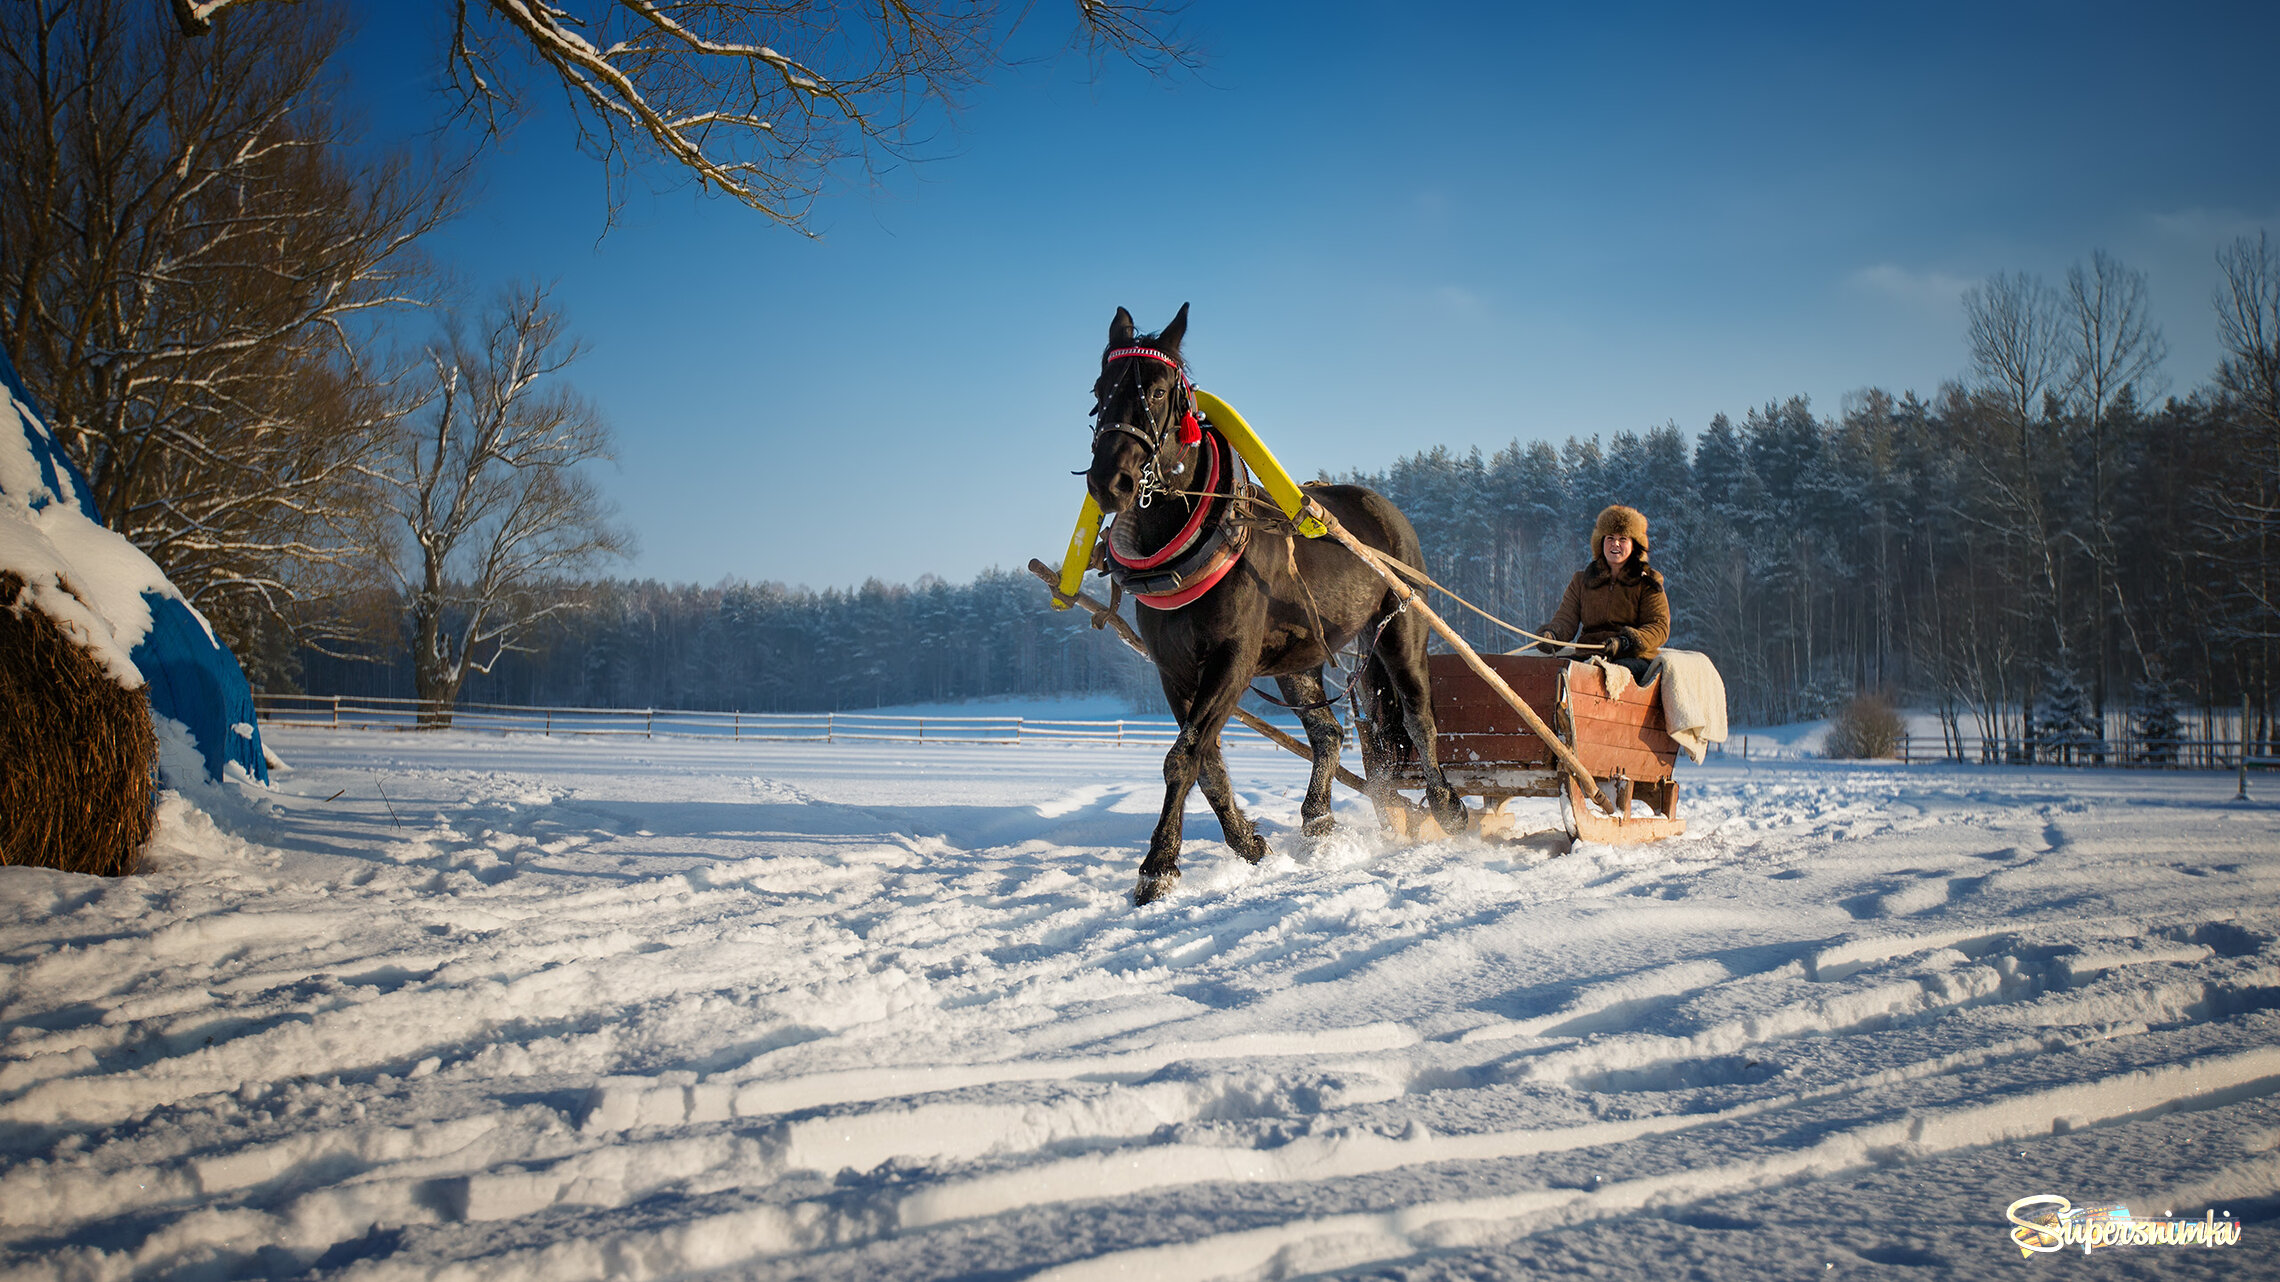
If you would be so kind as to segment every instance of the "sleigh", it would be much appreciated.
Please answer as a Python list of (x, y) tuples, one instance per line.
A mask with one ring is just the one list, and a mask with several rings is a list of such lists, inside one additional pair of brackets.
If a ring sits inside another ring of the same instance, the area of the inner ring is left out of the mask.
[[(1585, 767), (1597, 785), (1590, 796), (1573, 771), (1564, 769), (1553, 747), (1459, 654), (1429, 657), (1438, 761), (1456, 793), (1482, 801), (1470, 814), (1469, 830), (1481, 836), (1510, 835), (1516, 822), (1506, 803), (1521, 797), (1563, 797), (1570, 837), (1609, 844), (1638, 844), (1683, 834), (1674, 769), (1680, 747), (1667, 731), (1659, 680), (1610, 698), (1604, 670), (1598, 665), (1545, 655), (1477, 655)], [(1414, 749), (1403, 736), (1389, 736), (1366, 722), (1361, 736), (1367, 793), (1387, 827), (1406, 840), (1446, 836), (1424, 806), (1400, 794), (1402, 790), (1423, 791), (1424, 778)]]
[[(1667, 730), (1659, 679), (1611, 698), (1599, 666), (1547, 655), (1478, 655), (1412, 596), (1406, 600), (1463, 652), (1429, 656), (1428, 665), (1436, 723), (1436, 754), (1456, 794), (1482, 799), (1479, 808), (1468, 807), (1467, 832), (1483, 836), (1512, 835), (1517, 818), (1504, 807), (1515, 797), (1562, 797), (1568, 837), (1607, 844), (1640, 844), (1683, 834), (1674, 769), (1680, 747)], [(1402, 793), (1422, 790), (1424, 780), (1413, 750), (1383, 734), (1375, 714), (1358, 726), (1366, 777), (1338, 766), (1335, 777), (1371, 799), (1384, 826), (1405, 840), (1432, 840), (1448, 835), (1420, 802)], [(1145, 658), (1148, 652), (1136, 633), (1106, 605), (1089, 596), (1060, 590), (1056, 572), (1034, 559), (1027, 568), (1070, 605), (1080, 605)], [(1236, 709), (1234, 719), (1300, 757), (1311, 757), (1309, 746), (1246, 710)], [(1500, 693), (1480, 669), (1493, 674), (1506, 689)]]

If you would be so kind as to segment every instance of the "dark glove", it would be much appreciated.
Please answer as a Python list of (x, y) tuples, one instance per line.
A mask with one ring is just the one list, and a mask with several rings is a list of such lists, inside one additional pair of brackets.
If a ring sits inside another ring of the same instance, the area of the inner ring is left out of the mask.
[(1604, 644), (1609, 658), (1621, 659), (1630, 656), (1636, 649), (1629, 634), (1619, 632)]

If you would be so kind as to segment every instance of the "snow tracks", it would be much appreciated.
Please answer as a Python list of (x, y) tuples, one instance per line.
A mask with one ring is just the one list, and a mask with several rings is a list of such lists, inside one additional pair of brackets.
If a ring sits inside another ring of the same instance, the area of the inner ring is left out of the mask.
[[(2002, 1208), (2033, 1192), (2161, 1210), (2269, 1215), (2280, 1192), (2280, 823), (2197, 777), (1813, 766), (1695, 771), (1691, 837), (1653, 848), (1540, 853), (1468, 842), (1390, 849), (1358, 827), (1310, 847), (1295, 838), (1298, 764), (1238, 751), (1235, 778), (1278, 852), (1256, 868), (1192, 839), (1181, 893), (1137, 912), (1124, 899), (1156, 805), (1151, 753), (1003, 747), (609, 745), (300, 733), (283, 738), (298, 767), (274, 795), (170, 801), (151, 874), (116, 882), (9, 868), (0, 1062), (0, 1277), (580, 1278), (1476, 1277), (1555, 1269), (1733, 1278), (1913, 1265), (1966, 1277), (2015, 1270)], [(2179, 1253), (2139, 1264), (2187, 1273), (2212, 1266)]]

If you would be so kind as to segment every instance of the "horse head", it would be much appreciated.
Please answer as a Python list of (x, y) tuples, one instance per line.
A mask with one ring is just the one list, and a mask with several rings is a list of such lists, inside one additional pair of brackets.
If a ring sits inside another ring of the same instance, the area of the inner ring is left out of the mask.
[(1188, 306), (1184, 303), (1175, 317), (1158, 335), (1138, 335), (1130, 312), (1119, 306), (1111, 324), (1100, 375), (1095, 384), (1093, 459), (1086, 476), (1088, 490), (1104, 513), (1117, 513), (1144, 502), (1167, 478), (1184, 472), (1186, 455), (1197, 439), (1190, 386), (1179, 348), (1187, 325)]

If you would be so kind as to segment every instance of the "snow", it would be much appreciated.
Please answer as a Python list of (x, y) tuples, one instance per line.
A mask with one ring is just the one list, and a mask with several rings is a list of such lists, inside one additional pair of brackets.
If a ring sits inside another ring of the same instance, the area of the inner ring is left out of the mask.
[(151, 608), (144, 593), (177, 599), (181, 596), (154, 562), (128, 539), (88, 516), (86, 499), (68, 472), (54, 465), (44, 468), (34, 454), (33, 435), (47, 432), (32, 412), (0, 381), (0, 568), (23, 576), (33, 604), (94, 653), (114, 679), (129, 690), (145, 686), (144, 675), (129, 656), (152, 629)]
[[(1230, 855), (1199, 799), (1177, 894), (1138, 911), (1127, 900), (1162, 790), (1154, 750), (1109, 746), (587, 740), (266, 728), (287, 772), (164, 793), (147, 873), (119, 880), (0, 868), (0, 1278), (1143, 1278), (1841, 1275), (1908, 1265), (1959, 1277), (2014, 1276), (2004, 1208), (2031, 1194), (2248, 1223), (2236, 1248), (2118, 1248), (2101, 1274), (2246, 1277), (2270, 1266), (2280, 1179), (2280, 806), (2235, 800), (2231, 775), (1724, 759), (1682, 770), (1689, 835), (1657, 846), (1386, 842), (1342, 791), (1342, 833), (1309, 847), (1296, 834), (1303, 762), (1231, 733), (1230, 774), (1275, 851), (1256, 868)], [(169, 725), (162, 751), (196, 751)]]

